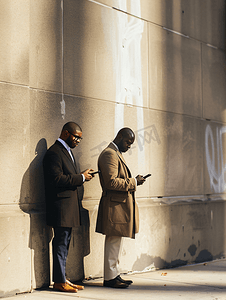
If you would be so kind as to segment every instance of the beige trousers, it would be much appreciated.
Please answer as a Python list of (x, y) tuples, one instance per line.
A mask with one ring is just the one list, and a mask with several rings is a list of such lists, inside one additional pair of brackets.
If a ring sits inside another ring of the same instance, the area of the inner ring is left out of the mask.
[(115, 278), (116, 277), (120, 274), (119, 269), (119, 258), (122, 246), (122, 237), (118, 236), (106, 236), (105, 239), (104, 258), (104, 280), (110, 280)]

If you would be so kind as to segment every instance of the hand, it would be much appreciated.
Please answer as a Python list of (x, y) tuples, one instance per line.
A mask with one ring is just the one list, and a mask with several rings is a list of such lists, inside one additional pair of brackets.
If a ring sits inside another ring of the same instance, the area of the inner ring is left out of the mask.
[(91, 169), (86, 169), (86, 170), (80, 173), (81, 175), (82, 173), (85, 177), (85, 181), (89, 181), (95, 176), (88, 173), (90, 172), (93, 172), (95, 170)]
[(143, 177), (142, 175), (138, 175), (136, 176), (137, 184), (137, 185), (141, 185), (146, 181)]

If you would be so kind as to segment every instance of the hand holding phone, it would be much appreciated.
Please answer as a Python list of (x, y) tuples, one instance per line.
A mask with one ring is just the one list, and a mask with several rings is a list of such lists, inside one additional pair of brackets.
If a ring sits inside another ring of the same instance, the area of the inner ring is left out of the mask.
[(80, 173), (81, 175), (82, 173), (84, 177), (85, 175), (85, 181), (89, 181), (94, 177), (91, 173), (95, 170), (91, 169), (86, 169), (86, 170)]
[(136, 178), (137, 184), (138, 186), (143, 184), (145, 181), (144, 177), (142, 175), (138, 175), (134, 178)]

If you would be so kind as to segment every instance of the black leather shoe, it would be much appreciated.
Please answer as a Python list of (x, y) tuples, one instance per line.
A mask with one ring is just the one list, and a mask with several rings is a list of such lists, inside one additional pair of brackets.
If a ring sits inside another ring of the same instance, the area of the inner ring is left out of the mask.
[(125, 288), (129, 287), (129, 285), (125, 283), (124, 283), (121, 281), (116, 277), (117, 278), (115, 278), (111, 280), (104, 280), (104, 284), (102, 284), (106, 287), (117, 288)]
[(126, 283), (128, 285), (132, 284), (134, 282), (131, 280), (126, 280), (122, 279), (120, 275), (119, 274), (116, 278), (123, 283)]
[(80, 285), (83, 286), (86, 284), (81, 280), (76, 280), (78, 281), (74, 281), (72, 282), (76, 285)]

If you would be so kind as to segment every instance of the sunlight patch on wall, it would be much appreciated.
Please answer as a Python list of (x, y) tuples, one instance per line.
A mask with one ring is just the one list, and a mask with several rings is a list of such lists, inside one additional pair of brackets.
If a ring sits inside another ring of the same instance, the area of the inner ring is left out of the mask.
[(223, 126), (219, 128), (217, 126), (216, 131), (216, 137), (214, 142), (214, 135), (210, 125), (207, 125), (205, 135), (205, 141), (206, 159), (207, 167), (209, 175), (210, 180), (210, 184), (211, 190), (212, 188), (215, 193), (221, 193), (225, 191), (226, 187), (225, 179), (226, 167), (224, 152), (223, 139), (224, 135), (226, 132), (226, 126)]
[[(134, 105), (143, 107), (142, 75), (141, 54), (141, 40), (144, 27), (144, 22), (138, 18), (132, 17), (124, 13), (117, 13), (117, 38), (118, 36), (117, 45), (116, 70), (116, 103), (115, 112), (115, 135), (119, 129), (125, 126), (124, 115), (125, 105), (133, 106)], [(137, 106), (137, 113), (136, 120), (134, 120), (134, 128), (136, 123), (136, 129), (144, 128), (144, 120), (143, 109)], [(131, 1), (131, 13), (140, 14), (140, 1)], [(138, 154), (138, 165), (144, 169), (145, 165), (145, 151), (142, 151), (142, 155)], [(123, 1), (118, 1), (118, 6), (120, 10), (127, 11), (127, 4)]]

